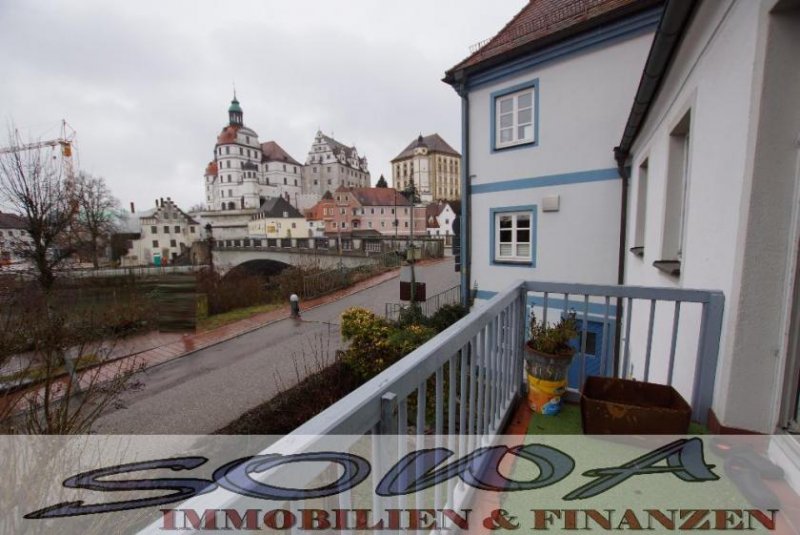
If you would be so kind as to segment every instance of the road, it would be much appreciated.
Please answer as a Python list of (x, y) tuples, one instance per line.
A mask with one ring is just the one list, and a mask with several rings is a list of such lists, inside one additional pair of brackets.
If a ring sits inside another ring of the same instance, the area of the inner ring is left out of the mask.
[[(93, 432), (105, 434), (207, 434), (219, 429), (248, 410), (272, 398), (282, 390), (297, 383), (299, 378), (320, 367), (320, 361), (329, 362), (341, 343), (339, 336), (339, 317), (346, 308), (357, 306), (368, 308), (382, 316), (385, 302), (398, 302), (400, 280), (396, 277), (381, 284), (303, 313), (301, 321), (290, 319), (278, 321), (241, 336), (147, 370), (142, 373), (143, 389), (125, 393), (122, 407), (105, 414), (93, 426)], [(433, 295), (458, 284), (458, 274), (454, 272), (452, 258), (438, 263), (417, 268), (417, 280), (427, 282), (427, 295)]]

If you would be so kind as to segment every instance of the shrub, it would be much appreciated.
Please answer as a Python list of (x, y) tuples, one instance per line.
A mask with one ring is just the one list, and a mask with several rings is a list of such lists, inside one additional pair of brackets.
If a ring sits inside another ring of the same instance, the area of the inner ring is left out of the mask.
[(395, 359), (396, 355), (389, 343), (389, 338), (392, 333), (392, 329), (388, 322), (366, 309), (357, 307), (347, 309), (342, 315), (341, 333), (344, 340), (350, 342), (350, 346), (345, 353), (344, 360), (360, 378), (366, 379), (375, 375), (390, 365)]
[(265, 287), (265, 280), (262, 276), (233, 271), (224, 277), (220, 277), (219, 273), (206, 270), (198, 273), (198, 293), (203, 293), (207, 295), (207, 309), (209, 315), (223, 313), (238, 308), (242, 308), (262, 304), (269, 302), (269, 295)]
[(399, 329), (394, 329), (388, 339), (389, 345), (393, 351), (397, 352), (399, 358), (401, 358), (419, 347), (436, 335), (436, 330), (426, 326), (415, 324)]
[(530, 338), (527, 343), (530, 348), (543, 353), (554, 355), (570, 355), (574, 353), (574, 350), (569, 342), (578, 335), (577, 330), (577, 324), (574, 312), (563, 316), (556, 325), (550, 326), (541, 321), (538, 321), (532, 310), (530, 318)]
[(428, 321), (428, 325), (437, 332), (440, 332), (456, 322), (460, 319), (468, 314), (469, 310), (460, 304), (448, 304), (441, 307)]
[(417, 302), (401, 308), (399, 313), (397, 322), (397, 326), (402, 328), (412, 325), (428, 325), (429, 319), (424, 315), (420, 306)]

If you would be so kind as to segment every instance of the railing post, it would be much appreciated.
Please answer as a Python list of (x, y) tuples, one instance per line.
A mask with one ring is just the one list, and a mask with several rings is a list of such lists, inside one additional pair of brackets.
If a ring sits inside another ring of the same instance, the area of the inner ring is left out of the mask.
[[(527, 290), (524, 283), (519, 290), (520, 308), (519, 336), (515, 349), (516, 358), (515, 363), (515, 373), (521, 374), (522, 377), (517, 376), (517, 380), (521, 381), (519, 393), (523, 395), (527, 392), (527, 374), (525, 369), (524, 346), (526, 342), (527, 312)], [(546, 300), (544, 306), (547, 306)]]
[(724, 306), (724, 295), (718, 292), (711, 292), (708, 301), (703, 306), (700, 330), (701, 339), (698, 345), (698, 352), (694, 378), (692, 397), (693, 419), (705, 425), (713, 400), (716, 374)]
[(397, 396), (391, 392), (386, 392), (381, 398), (381, 418), (379, 428), (380, 434), (385, 435), (393, 434), (397, 433), (398, 427), (397, 417), (395, 411), (397, 404)]

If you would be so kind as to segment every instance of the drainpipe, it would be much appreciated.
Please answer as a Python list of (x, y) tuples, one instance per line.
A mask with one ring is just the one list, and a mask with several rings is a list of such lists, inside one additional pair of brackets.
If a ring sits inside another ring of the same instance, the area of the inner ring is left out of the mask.
[[(629, 169), (625, 165), (629, 153), (615, 146), (614, 153), (619, 175), (621, 179), (621, 204), (619, 238), (618, 257), (618, 264), (617, 285), (623, 285), (625, 281), (625, 254), (627, 235), (628, 203), (629, 179)], [(617, 320), (615, 323), (615, 328), (614, 367), (613, 371), (615, 378), (619, 372), (621, 346), (621, 331), (623, 298), (617, 298), (616, 302)], [(623, 379), (628, 370), (622, 370)]]
[[(641, 129), (659, 90), (697, 5), (697, 0), (668, 0), (665, 5), (642, 75), (620, 143), (614, 150), (618, 171), (622, 181), (619, 254), (618, 259), (618, 284), (624, 284), (625, 252), (628, 210), (629, 170), (626, 166), (632, 146)], [(623, 376), (628, 370), (619, 370), (621, 342), (622, 299), (617, 299), (617, 313), (614, 370), (615, 374), (621, 372)]]
[(468, 307), (470, 302), (470, 283), (471, 267), (470, 230), (471, 198), (469, 174), (469, 100), (465, 81), (463, 79), (456, 90), (461, 97), (462, 131), (462, 155), (461, 178), (461, 216), (460, 220), (461, 274), (461, 301), (463, 306)]

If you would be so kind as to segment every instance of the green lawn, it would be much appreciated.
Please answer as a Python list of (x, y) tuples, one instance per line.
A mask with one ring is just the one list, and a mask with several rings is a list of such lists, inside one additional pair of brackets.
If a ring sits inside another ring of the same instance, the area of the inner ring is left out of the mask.
[(279, 304), (273, 303), (271, 304), (259, 305), (237, 309), (227, 312), (200, 319), (198, 319), (197, 332), (211, 330), (236, 321), (249, 318), (255, 315), (279, 309), (286, 306), (284, 303)]

